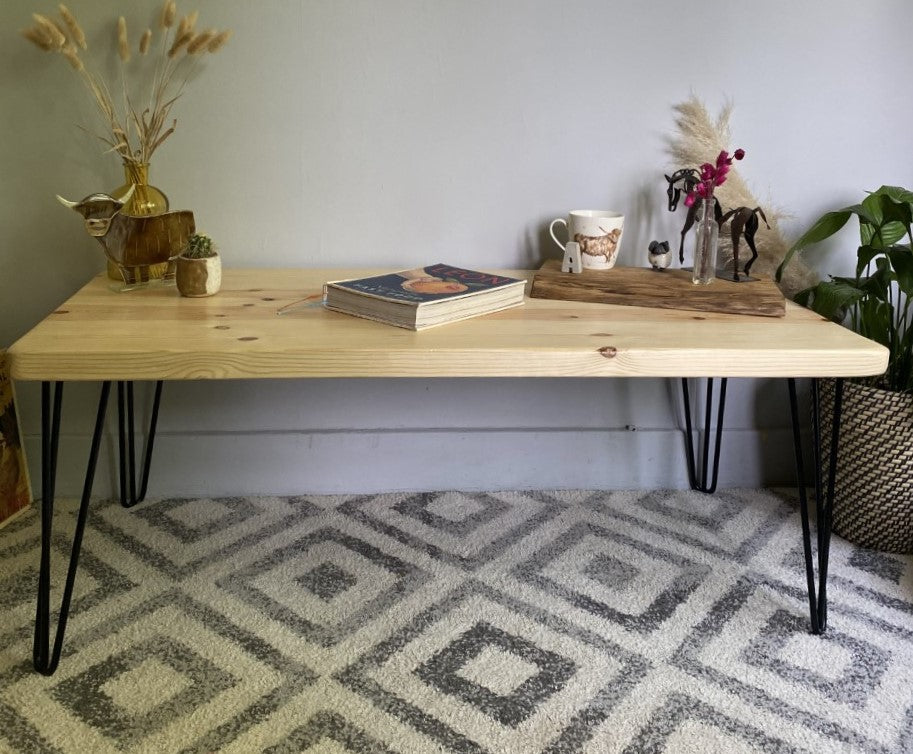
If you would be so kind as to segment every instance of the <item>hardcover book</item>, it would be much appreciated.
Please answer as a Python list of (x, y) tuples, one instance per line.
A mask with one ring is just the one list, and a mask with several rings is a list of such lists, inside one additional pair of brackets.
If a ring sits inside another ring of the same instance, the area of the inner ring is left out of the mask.
[(523, 301), (525, 280), (439, 263), (425, 267), (365, 278), (328, 282), (326, 288), (325, 306), (332, 310), (405, 328), (417, 330), (481, 315), (521, 305)]

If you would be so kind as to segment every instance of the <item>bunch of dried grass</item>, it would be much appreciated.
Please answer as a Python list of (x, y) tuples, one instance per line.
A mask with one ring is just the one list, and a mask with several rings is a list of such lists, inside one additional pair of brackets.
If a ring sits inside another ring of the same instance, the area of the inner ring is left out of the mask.
[[(688, 100), (674, 106), (677, 133), (667, 138), (667, 147), (673, 162), (672, 170), (684, 167), (696, 167), (706, 162), (713, 163), (719, 153), (730, 148), (732, 141), (729, 124), (732, 108), (731, 104), (726, 105), (714, 121), (705, 106), (695, 95)], [(763, 208), (770, 227), (761, 222), (755, 241), (759, 254), (751, 272), (773, 278), (789, 247), (779, 229), (779, 222), (785, 214), (776, 208), (765, 204)], [(752, 208), (762, 206), (734, 167), (728, 174), (726, 182), (715, 190), (715, 194), (724, 210), (744, 206)], [(790, 298), (800, 291), (816, 283), (818, 278), (804, 262), (797, 265), (791, 265), (780, 282), (781, 290)], [(720, 238), (720, 255), (731, 265), (732, 251), (728, 233), (723, 232)], [(744, 243), (740, 247), (740, 263), (747, 261), (750, 251)]]
[[(197, 11), (187, 15), (176, 25), (177, 9), (175, 0), (164, 0), (158, 23), (161, 38), (158, 54), (150, 58), (147, 54), (152, 46), (155, 34), (150, 27), (141, 34), (137, 47), (140, 58), (131, 63), (131, 48), (125, 17), (116, 19), (116, 48), (119, 59), (123, 105), (118, 108), (106, 79), (96, 70), (88, 66), (85, 54), (88, 49), (85, 33), (73, 14), (64, 4), (59, 6), (59, 19), (33, 13), (34, 26), (21, 31), (22, 36), (43, 51), (60, 54), (69, 64), (89, 91), (100, 112), (104, 125), (104, 133), (98, 137), (127, 164), (147, 164), (156, 150), (175, 130), (178, 120), (170, 118), (172, 106), (181, 95), (203, 53), (214, 53), (221, 49), (231, 36), (231, 31), (204, 30), (196, 32)], [(148, 72), (151, 65), (153, 70), (145, 107), (140, 110), (136, 104), (139, 100), (131, 96), (128, 80), (140, 80), (141, 68)]]

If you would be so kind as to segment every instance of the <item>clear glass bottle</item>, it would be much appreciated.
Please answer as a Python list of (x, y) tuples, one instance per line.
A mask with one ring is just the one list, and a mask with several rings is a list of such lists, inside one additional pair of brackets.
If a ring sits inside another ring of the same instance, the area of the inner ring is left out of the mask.
[(716, 261), (717, 257), (719, 228), (714, 215), (714, 199), (702, 199), (697, 214), (692, 282), (697, 285), (703, 285), (711, 283), (716, 273)]

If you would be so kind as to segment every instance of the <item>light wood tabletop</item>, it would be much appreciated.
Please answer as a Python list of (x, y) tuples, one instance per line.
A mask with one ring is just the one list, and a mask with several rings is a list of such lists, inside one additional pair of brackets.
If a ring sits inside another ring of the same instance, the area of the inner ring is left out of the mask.
[[(341, 377), (810, 377), (874, 375), (886, 370), (887, 349), (788, 301), (786, 317), (776, 318), (527, 298), (523, 306), (418, 332), (406, 330), (326, 310), (321, 303), (323, 282), (388, 272), (376, 269), (232, 269), (224, 271), (222, 292), (211, 298), (181, 298), (174, 287), (159, 286), (123, 293), (112, 291), (104, 275), (97, 276), (12, 346), (9, 352), (14, 379), (50, 381)], [(276, 311), (303, 299), (311, 300), (285, 315)], [(512, 276), (532, 278), (532, 271), (499, 271)]]

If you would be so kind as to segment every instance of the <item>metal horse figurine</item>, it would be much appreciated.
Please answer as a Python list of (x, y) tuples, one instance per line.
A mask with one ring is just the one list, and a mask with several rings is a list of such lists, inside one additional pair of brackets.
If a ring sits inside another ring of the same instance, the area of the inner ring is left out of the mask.
[[(694, 168), (683, 168), (674, 172), (672, 176), (663, 174), (668, 183), (667, 193), (668, 197), (668, 210), (673, 213), (677, 208), (683, 190), (686, 195), (691, 192), (700, 180), (698, 171)], [(683, 184), (679, 187), (675, 186), (679, 182)]]
[(739, 281), (739, 239), (743, 235), (752, 253), (752, 257), (745, 265), (743, 271), (746, 277), (750, 276), (750, 268), (758, 257), (758, 253), (754, 239), (759, 226), (758, 215), (764, 220), (766, 227), (770, 227), (763, 210), (759, 207), (751, 208), (742, 206), (728, 211), (722, 217), (720, 225), (731, 219), (731, 233), (733, 257), (733, 279), (735, 283)]
[[(682, 193), (689, 194), (700, 181), (700, 174), (696, 168), (683, 168), (674, 172), (671, 176), (663, 174), (668, 183), (667, 193), (668, 197), (668, 210), (673, 213), (677, 208)], [(681, 234), (679, 253), (679, 262), (684, 263), (684, 240), (687, 233), (693, 226), (695, 221), (698, 207), (698, 201), (689, 207)], [(714, 196), (714, 211), (715, 219), (718, 225), (722, 225), (722, 209), (717, 199)], [(681, 183), (680, 187), (675, 184)]]

